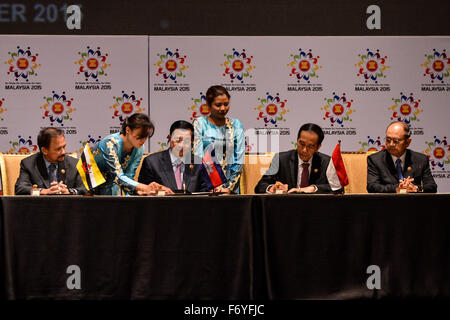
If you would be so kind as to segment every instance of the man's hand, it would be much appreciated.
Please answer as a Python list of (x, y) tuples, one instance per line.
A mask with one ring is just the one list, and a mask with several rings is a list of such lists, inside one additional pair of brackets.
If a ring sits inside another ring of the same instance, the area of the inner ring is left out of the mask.
[(409, 177), (407, 177), (402, 180), (401, 179), (398, 186), (396, 189), (396, 193), (400, 193), (401, 188), (402, 189), (406, 190), (407, 193), (413, 193), (418, 191), (418, 187), (417, 186), (413, 184), (414, 179)]
[(309, 186), (301, 188), (292, 188), (287, 192), (289, 193), (300, 192), (309, 193), (313, 193), (317, 190), (316, 189), (312, 184), (311, 186)]
[(70, 192), (68, 188), (67, 189), (67, 185), (64, 184), (63, 181), (60, 181), (58, 185), (59, 185), (60, 190), (60, 194), (70, 194)]
[(51, 183), (51, 187), (46, 189), (42, 189), (40, 192), (40, 195), (59, 194), (68, 194), (70, 193), (66, 185), (61, 181), (58, 183), (55, 181)]
[(276, 193), (276, 190), (283, 190), (281, 191), (287, 192), (288, 190), (288, 185), (286, 184), (281, 183), (283, 182), (276, 181), (276, 183), (270, 187), (268, 191), (271, 193)]

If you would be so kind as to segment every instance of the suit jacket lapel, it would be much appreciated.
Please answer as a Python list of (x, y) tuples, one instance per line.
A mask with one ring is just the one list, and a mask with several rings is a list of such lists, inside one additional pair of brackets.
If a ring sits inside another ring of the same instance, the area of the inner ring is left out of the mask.
[(173, 190), (178, 188), (177, 187), (175, 177), (173, 170), (171, 159), (169, 153), (169, 149), (168, 149), (163, 152), (161, 159), (160, 157), (160, 163), (162, 170), (162, 175), (164, 175), (166, 179), (164, 180), (168, 181), (168, 185), (165, 186), (168, 187)]
[(191, 188), (191, 183), (193, 183), (191, 178), (194, 176), (194, 167), (195, 169), (194, 162), (194, 158), (192, 154), (191, 153), (190, 162), (189, 164), (185, 164), (185, 168), (183, 176), (183, 181), (185, 184), (186, 191), (187, 190), (191, 190), (195, 191), (196, 186), (194, 185), (193, 184)]
[(51, 187), (50, 186), (49, 177), (47, 169), (45, 163), (42, 153), (40, 153), (36, 161), (38, 170), (42, 178), (44, 186), (47, 188)]
[(396, 179), (396, 183), (398, 183), (399, 177), (398, 177), (396, 168), (392, 159), (392, 157), (388, 151), (386, 150), (382, 151), (385, 152), (385, 160), (388, 168), (392, 176), (394, 176)]
[[(188, 164), (185, 164), (185, 167), (183, 177), (183, 181), (185, 185), (186, 190), (191, 190), (190, 186), (191, 182), (191, 178), (193, 174), (193, 168), (189, 167), (192, 165)], [(192, 190), (196, 189), (195, 188), (195, 186), (193, 186)]]
[(310, 185), (315, 183), (320, 175), (321, 171), (321, 160), (317, 153), (314, 153), (312, 160), (312, 165), (310, 174), (309, 183)]
[[(64, 184), (68, 184), (66, 182), (66, 167), (65, 162), (66, 160), (63, 161), (58, 163), (57, 176), (58, 183), (59, 181), (63, 181)], [(67, 157), (68, 157), (68, 155), (64, 156)]]
[[(405, 162), (405, 164), (403, 170), (403, 176), (406, 177), (413, 177), (413, 165), (412, 160), (411, 153), (408, 148), (406, 151)], [(411, 168), (411, 170), (408, 170), (408, 168)]]
[(290, 166), (290, 171), (291, 171), (289, 176), (290, 180), (288, 183), (288, 184), (290, 188), (295, 187), (297, 187), (298, 171), (298, 166), (299, 162), (298, 159), (298, 155), (297, 150), (294, 150), (291, 154), (290, 161), (291, 165)]

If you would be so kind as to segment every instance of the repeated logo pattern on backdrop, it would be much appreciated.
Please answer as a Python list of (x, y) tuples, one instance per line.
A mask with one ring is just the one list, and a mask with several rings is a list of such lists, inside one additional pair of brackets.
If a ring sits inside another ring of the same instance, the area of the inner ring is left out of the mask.
[[(125, 112), (117, 114), (117, 119), (112, 118), (114, 110), (107, 108), (113, 104), (112, 97), (123, 89), (133, 88), (133, 91), (146, 93), (136, 98), (138, 100), (142, 97), (145, 102), (148, 98), (148, 36), (52, 36), (36, 35), (12, 36), (0, 35), (0, 152), (38, 152), (37, 139), (39, 131), (45, 127), (55, 127), (64, 131), (67, 145), (67, 152), (75, 152), (81, 149), (84, 143), (109, 135), (111, 127), (120, 125), (119, 115), (125, 116)], [(148, 113), (148, 105), (140, 101), (140, 108), (135, 101), (131, 109), (146, 109), (141, 112)], [(132, 90), (126, 91), (130, 96)]]
[(189, 121), (209, 114), (205, 99), (206, 89), (212, 85), (223, 84), (231, 95), (229, 116), (240, 120), (244, 126), (247, 152), (256, 153), (284, 151), (294, 148), (299, 127), (306, 122), (318, 123), (327, 133), (320, 150), (330, 155), (339, 139), (343, 151), (372, 151), (384, 149), (385, 128), (392, 120), (403, 121), (411, 127), (412, 137), (411, 149), (427, 155), (440, 192), (450, 192), (449, 126), (450, 76), (450, 36), (408, 37), (269, 37), (102, 36), (12, 36), (0, 35), (0, 145), (4, 151), (36, 150), (36, 136), (42, 127), (51, 126), (64, 129), (69, 152), (79, 151), (85, 143), (94, 144), (100, 138), (119, 130), (125, 118), (134, 113), (149, 113), (156, 127), (154, 135), (146, 146), (146, 152), (153, 152), (167, 148), (167, 135), (171, 122), (182, 119)]
[[(240, 119), (244, 126), (246, 138), (245, 151), (252, 153), (276, 152), (295, 148), (298, 129), (303, 123), (312, 122), (321, 126), (326, 134), (320, 150), (330, 155), (339, 139), (343, 151), (375, 152), (385, 149), (385, 129), (391, 121), (402, 121), (410, 126), (412, 137), (411, 149), (425, 153), (424, 145), (434, 136), (443, 139), (449, 135), (448, 128), (450, 92), (450, 67), (448, 53), (450, 45), (450, 37), (363, 37), (150, 37), (149, 55), (150, 61), (150, 103), (151, 117), (158, 126), (151, 142), (151, 152), (168, 148), (166, 138), (168, 129), (173, 120), (184, 119), (190, 121), (209, 114), (205, 99), (205, 92), (209, 86), (219, 84), (225, 86), (231, 95), (229, 116)], [(185, 70), (191, 92), (166, 88), (185, 78), (179, 77), (172, 79), (168, 75), (175, 75), (176, 71), (169, 72), (164, 67), (168, 60), (164, 47), (174, 54), (178, 48), (179, 56), (184, 57), (191, 68)], [(450, 178), (439, 179), (439, 191), (450, 191)], [(164, 88), (163, 73), (167, 78)]]

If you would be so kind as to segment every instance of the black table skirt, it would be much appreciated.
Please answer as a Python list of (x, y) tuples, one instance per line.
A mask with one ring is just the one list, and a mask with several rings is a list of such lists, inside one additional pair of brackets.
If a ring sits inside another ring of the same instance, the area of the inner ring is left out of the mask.
[[(6, 299), (305, 299), (331, 299), (405, 297), (450, 297), (449, 261), (450, 194), (418, 195), (284, 195), (169, 197), (9, 197), (1, 197), (1, 252), (4, 295)], [(380, 267), (381, 290), (370, 290), (367, 286), (367, 268), (372, 265)], [(67, 268), (72, 265), (80, 267), (81, 289), (69, 289), (66, 284), (68, 277)]]

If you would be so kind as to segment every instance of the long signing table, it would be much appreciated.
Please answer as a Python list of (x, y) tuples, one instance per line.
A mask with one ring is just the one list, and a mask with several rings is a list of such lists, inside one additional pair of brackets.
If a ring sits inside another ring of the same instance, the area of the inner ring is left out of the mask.
[(1, 197), (1, 258), (3, 299), (285, 299), (342, 299), (396, 297), (450, 297), (450, 194), (377, 195), (277, 195), (142, 197), (77, 197), (73, 196), (35, 197), (27, 196)]

